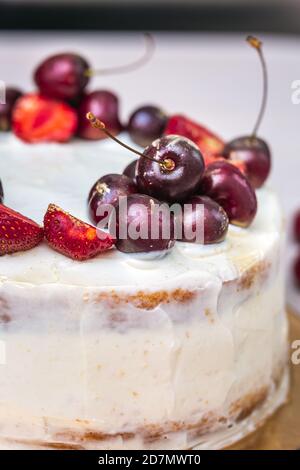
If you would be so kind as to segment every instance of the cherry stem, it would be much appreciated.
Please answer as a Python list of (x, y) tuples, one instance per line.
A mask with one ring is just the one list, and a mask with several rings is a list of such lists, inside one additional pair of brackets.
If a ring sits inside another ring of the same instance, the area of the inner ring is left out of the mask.
[(104, 123), (95, 117), (93, 113), (89, 112), (86, 115), (86, 117), (92, 126), (93, 127), (98, 129), (102, 131), (109, 137), (117, 143), (128, 150), (134, 153), (140, 157), (146, 158), (149, 160), (159, 164), (162, 168), (162, 169), (170, 171), (174, 170), (175, 166), (175, 162), (171, 159), (167, 158), (160, 162), (155, 159), (144, 154), (126, 144), (113, 135), (106, 127)]
[(262, 99), (260, 108), (259, 112), (254, 128), (252, 132), (252, 138), (255, 138), (256, 136), (265, 112), (267, 100), (268, 90), (268, 79), (267, 68), (264, 56), (262, 50), (262, 42), (257, 38), (252, 36), (248, 36), (247, 41), (257, 52), (259, 57), (262, 69), (263, 79), (263, 86)]
[(89, 77), (96, 75), (109, 75), (125, 73), (133, 71), (137, 69), (149, 61), (153, 55), (155, 47), (155, 42), (153, 36), (149, 33), (144, 33), (145, 45), (145, 50), (142, 56), (138, 59), (128, 64), (123, 65), (109, 68), (96, 70), (92, 69), (87, 69), (84, 74)]

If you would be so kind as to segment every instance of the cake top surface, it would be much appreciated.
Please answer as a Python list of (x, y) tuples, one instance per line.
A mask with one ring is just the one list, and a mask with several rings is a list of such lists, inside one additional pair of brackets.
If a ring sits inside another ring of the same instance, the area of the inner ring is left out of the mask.
[[(40, 284), (54, 283), (72, 285), (103, 287), (127, 286), (140, 287), (160, 286), (164, 282), (170, 284), (170, 280), (186, 279), (188, 283), (197, 275), (198, 283), (203, 277), (203, 283), (209, 276), (217, 276), (223, 281), (231, 280), (262, 258), (281, 231), (281, 213), (276, 196), (267, 186), (257, 191), (258, 203), (258, 212), (252, 225), (246, 229), (230, 226), (225, 242), (208, 246), (204, 246), (192, 243), (177, 242), (172, 251), (164, 256), (153, 254), (128, 255), (113, 249), (85, 262), (74, 261), (54, 251), (44, 243), (29, 251), (3, 256), (0, 260), (0, 280), (23, 283)], [(0, 175), (5, 188), (5, 204), (41, 223), (49, 203), (54, 203), (83, 220), (88, 221), (87, 198), (90, 188), (97, 179), (106, 173), (120, 173), (133, 158), (131, 154), (107, 140), (94, 142), (76, 141), (70, 144), (41, 144), (35, 145), (25, 144), (10, 134), (1, 134), (0, 139)], [(124, 134), (121, 139), (126, 140), (128, 136)]]

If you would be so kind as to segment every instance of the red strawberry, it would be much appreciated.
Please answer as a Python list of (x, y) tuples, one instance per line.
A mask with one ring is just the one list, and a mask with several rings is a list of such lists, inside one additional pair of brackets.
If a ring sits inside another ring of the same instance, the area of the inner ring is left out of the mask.
[(12, 130), (19, 138), (27, 142), (35, 143), (40, 142), (66, 142), (75, 134), (77, 127), (77, 113), (68, 104), (50, 99), (36, 94), (27, 94), (18, 99), (14, 108), (12, 118)]
[(44, 223), (45, 237), (49, 245), (55, 250), (73, 259), (82, 261), (93, 257), (101, 252), (109, 249), (114, 243), (112, 237), (108, 234), (78, 219), (64, 211), (59, 207), (53, 204), (50, 204), (44, 218)]
[[(222, 155), (224, 147), (224, 141), (211, 131), (199, 124), (181, 115), (175, 115), (169, 118), (166, 128), (164, 132), (166, 135), (171, 134), (176, 134), (181, 135), (195, 142), (198, 146), (204, 158), (206, 166), (216, 160), (225, 159)], [(230, 162), (235, 166), (239, 168), (245, 174), (245, 164), (241, 161), (236, 160)]]
[(1, 204), (0, 205), (0, 255), (3, 255), (31, 249), (37, 245), (43, 238), (43, 228), (30, 219), (15, 211)]
[(204, 158), (212, 156), (221, 154), (223, 150), (224, 146), (224, 141), (219, 137), (215, 134), (201, 125), (181, 115), (174, 115), (169, 118), (167, 125), (165, 129), (164, 134), (175, 134), (183, 136), (190, 139), (197, 144)]

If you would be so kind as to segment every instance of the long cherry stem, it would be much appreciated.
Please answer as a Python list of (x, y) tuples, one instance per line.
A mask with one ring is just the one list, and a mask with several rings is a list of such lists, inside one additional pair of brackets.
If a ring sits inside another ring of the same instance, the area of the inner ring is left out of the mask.
[(257, 52), (259, 57), (262, 69), (263, 81), (263, 86), (262, 99), (260, 108), (259, 113), (252, 132), (252, 138), (255, 138), (257, 134), (259, 128), (265, 112), (267, 102), (268, 88), (268, 79), (267, 68), (264, 56), (262, 50), (262, 42), (257, 38), (252, 36), (248, 36), (247, 41)]
[(175, 164), (173, 160), (169, 158), (167, 158), (162, 161), (161, 162), (140, 152), (137, 150), (126, 144), (113, 135), (106, 127), (104, 123), (95, 117), (93, 113), (89, 112), (86, 115), (86, 117), (92, 126), (93, 127), (98, 129), (102, 131), (109, 137), (117, 143), (126, 149), (134, 153), (140, 157), (145, 158), (158, 164), (165, 170), (171, 171), (175, 168)]
[(137, 69), (149, 61), (153, 55), (155, 48), (155, 42), (153, 36), (149, 33), (144, 33), (145, 45), (145, 50), (142, 56), (136, 60), (128, 64), (123, 65), (119, 66), (102, 69), (97, 70), (91, 69), (86, 69), (85, 75), (91, 77), (97, 75), (109, 75), (125, 73), (133, 71)]

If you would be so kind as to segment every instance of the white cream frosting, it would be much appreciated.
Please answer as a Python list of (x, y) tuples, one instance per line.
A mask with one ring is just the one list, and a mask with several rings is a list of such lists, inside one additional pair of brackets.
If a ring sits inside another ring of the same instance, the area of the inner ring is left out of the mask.
[[(30, 251), (0, 258), (0, 314), (9, 321), (0, 322), (0, 340), (5, 342), (7, 363), (0, 366), (0, 438), (73, 442), (70, 437), (56, 436), (58, 428), (81, 432), (91, 430), (111, 434), (128, 432), (139, 433), (132, 441), (115, 440), (92, 443), (96, 448), (129, 447), (187, 448), (198, 441), (183, 430), (156, 444), (144, 443), (140, 429), (164, 425), (171, 422), (195, 424), (208, 415), (229, 417), (231, 407), (241, 399), (265, 387), (271, 395), (274, 385), (274, 378), (285, 365), (286, 343), (282, 262), (282, 219), (277, 199), (272, 191), (266, 188), (258, 192), (258, 213), (249, 230), (230, 227), (226, 242), (208, 247), (178, 242), (170, 253), (160, 259), (147, 259), (143, 256), (126, 255), (114, 250), (83, 263), (70, 260), (43, 244)], [(25, 145), (10, 135), (0, 135), (0, 176), (4, 187), (6, 204), (40, 222), (50, 202), (87, 221), (86, 197), (92, 184), (103, 174), (121, 171), (133, 157), (110, 141), (63, 144)], [(160, 290), (171, 291), (178, 288), (190, 290), (195, 294), (191, 301), (162, 303), (150, 310), (135, 306), (130, 302), (115, 305), (101, 298), (102, 294), (112, 289), (119, 295), (135, 295), (138, 290), (149, 292)], [(261, 262), (267, 267), (266, 277), (260, 276), (247, 287), (241, 286), (242, 275)], [(201, 438), (208, 447), (214, 447), (209, 435)]]

